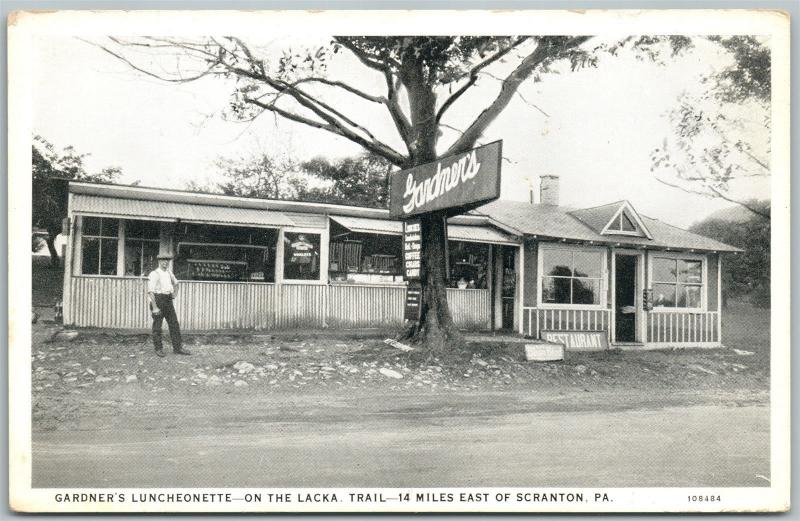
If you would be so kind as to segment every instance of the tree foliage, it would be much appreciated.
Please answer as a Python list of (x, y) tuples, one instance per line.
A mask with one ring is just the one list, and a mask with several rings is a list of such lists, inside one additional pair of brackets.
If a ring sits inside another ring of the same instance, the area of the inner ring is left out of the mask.
[[(770, 274), (771, 260), (770, 235), (771, 231), (770, 220), (752, 213), (745, 218), (733, 220), (725, 217), (712, 216), (692, 226), (689, 230), (740, 248), (744, 251), (735, 255), (727, 255), (723, 264), (723, 280), (724, 296), (734, 298), (747, 298), (757, 306), (768, 307), (770, 303)], [(758, 210), (762, 214), (770, 216), (770, 203), (766, 201), (748, 200), (747, 205)]]
[(296, 194), (298, 198), (305, 200), (380, 208), (388, 208), (390, 175), (393, 169), (391, 163), (381, 157), (370, 154), (363, 154), (359, 156), (345, 158), (332, 161), (326, 158), (318, 157), (300, 164), (301, 170), (319, 183), (315, 186), (309, 183), (296, 183)]
[(118, 167), (105, 168), (98, 173), (88, 173), (83, 160), (90, 154), (78, 153), (71, 145), (59, 150), (51, 143), (40, 136), (35, 136), (32, 148), (32, 226), (45, 229), (48, 234), (46, 241), (53, 266), (59, 265), (59, 257), (55, 247), (55, 238), (61, 231), (61, 221), (67, 214), (67, 181), (72, 180), (79, 180), (97, 182), (114, 182), (122, 172)]
[(682, 93), (675, 108), (668, 113), (673, 136), (664, 139), (662, 146), (653, 150), (651, 170), (659, 181), (692, 193), (721, 198), (741, 205), (756, 215), (767, 217), (759, 208), (733, 195), (730, 185), (743, 179), (769, 176), (771, 68), (769, 47), (757, 38), (750, 36), (710, 37), (731, 56), (731, 64), (703, 78), (704, 90), (699, 94)]

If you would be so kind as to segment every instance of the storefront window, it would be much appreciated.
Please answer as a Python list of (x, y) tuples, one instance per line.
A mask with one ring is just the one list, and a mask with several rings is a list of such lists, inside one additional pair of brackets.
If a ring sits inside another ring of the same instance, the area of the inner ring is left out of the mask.
[(320, 276), (320, 235), (309, 233), (290, 233), (288, 232), (284, 234), (284, 279), (295, 280), (319, 280)]
[(117, 219), (83, 216), (82, 221), (81, 270), (82, 274), (93, 275), (117, 275), (117, 256), (119, 224)]
[[(381, 234), (353, 233), (348, 233), (337, 236), (330, 241), (329, 266), (330, 279), (334, 281), (359, 280), (391, 280), (393, 276), (401, 274), (402, 242), (401, 236)], [(355, 275), (365, 275), (360, 277)]]
[(448, 284), (450, 288), (471, 289), (486, 289), (488, 285), (487, 277), (489, 253), (489, 246), (485, 244), (456, 241), (449, 241), (449, 264), (450, 270)]
[(152, 221), (125, 220), (125, 228), (124, 263), (126, 276), (145, 276), (156, 267), (157, 263), (156, 257), (159, 251), (160, 223)]
[(654, 257), (653, 262), (653, 285), (654, 307), (673, 308), (701, 308), (703, 282), (702, 277), (702, 262), (698, 260), (692, 260), (658, 257)]
[(550, 304), (601, 305), (602, 276), (604, 257), (604, 252), (600, 251), (580, 250), (563, 248), (553, 249), (543, 248), (541, 252), (543, 265), (542, 288), (542, 302)]
[(175, 274), (179, 279), (205, 281), (233, 281), (274, 282), (275, 262), (275, 254), (278, 232), (273, 229), (220, 226), (216, 225), (182, 224), (176, 228), (177, 254), (175, 265)]

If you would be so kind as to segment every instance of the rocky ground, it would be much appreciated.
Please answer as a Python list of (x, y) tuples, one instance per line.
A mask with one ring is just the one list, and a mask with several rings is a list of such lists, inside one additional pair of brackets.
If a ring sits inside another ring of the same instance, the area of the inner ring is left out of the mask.
[(275, 334), (212, 334), (187, 336), (186, 343), (194, 356), (178, 356), (171, 353), (167, 342), (167, 358), (156, 358), (147, 335), (120, 334), (100, 331), (69, 331), (52, 324), (35, 325), (32, 358), (33, 417), (35, 426), (46, 429), (58, 427), (72, 412), (79, 411), (81, 416), (92, 415), (86, 407), (129, 407), (150, 400), (158, 402), (177, 397), (282, 394), (303, 395), (383, 393), (460, 393), (506, 391), (572, 395), (577, 392), (618, 392), (649, 401), (679, 395), (693, 401), (766, 399), (769, 386), (769, 359), (760, 352), (737, 348), (633, 352), (569, 353), (565, 361), (544, 363), (525, 361), (521, 344), (471, 344), (463, 352), (450, 354), (443, 358), (426, 356), (417, 350), (405, 352), (384, 343), (381, 338), (354, 338), (339, 334), (334, 335), (287, 332)]

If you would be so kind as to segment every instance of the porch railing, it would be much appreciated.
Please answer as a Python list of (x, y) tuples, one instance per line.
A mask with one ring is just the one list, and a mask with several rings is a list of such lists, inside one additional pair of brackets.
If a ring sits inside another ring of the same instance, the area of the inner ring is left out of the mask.
[(523, 307), (523, 331), (525, 335), (537, 339), (541, 338), (541, 331), (556, 330), (589, 331), (610, 330), (610, 309), (580, 309)]
[(718, 317), (719, 313), (715, 311), (703, 312), (660, 312), (656, 311), (647, 313), (647, 335), (649, 343), (672, 345), (690, 345), (714, 343), (720, 342), (720, 335)]

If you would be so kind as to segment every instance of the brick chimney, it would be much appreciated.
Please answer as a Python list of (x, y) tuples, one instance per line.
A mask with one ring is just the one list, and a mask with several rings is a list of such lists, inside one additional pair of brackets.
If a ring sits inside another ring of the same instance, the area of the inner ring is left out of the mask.
[(551, 205), (559, 205), (559, 176), (555, 175), (542, 175), (540, 178), (540, 204)]

